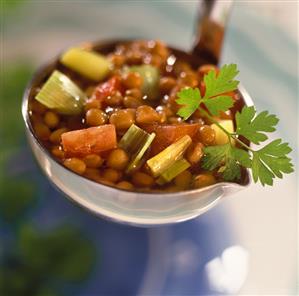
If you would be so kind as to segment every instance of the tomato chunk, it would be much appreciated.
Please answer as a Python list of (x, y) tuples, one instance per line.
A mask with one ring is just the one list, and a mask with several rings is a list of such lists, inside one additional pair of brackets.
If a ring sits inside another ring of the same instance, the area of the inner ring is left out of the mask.
[(169, 125), (149, 124), (145, 124), (141, 126), (146, 132), (151, 133), (153, 132), (157, 134), (151, 146), (151, 155), (155, 155), (163, 150), (167, 147), (181, 138), (186, 135), (189, 135), (193, 139), (201, 125), (198, 122), (193, 124), (185, 124)]
[(111, 95), (117, 90), (121, 90), (122, 86), (121, 85), (121, 80), (119, 76), (114, 76), (107, 81), (98, 85), (94, 91), (92, 95), (92, 98), (94, 98), (100, 101), (102, 101), (106, 98)]
[(62, 141), (63, 148), (67, 155), (82, 156), (94, 153), (97, 154), (101, 152), (116, 148), (117, 144), (115, 126), (110, 124), (78, 130), (63, 133), (61, 137)]

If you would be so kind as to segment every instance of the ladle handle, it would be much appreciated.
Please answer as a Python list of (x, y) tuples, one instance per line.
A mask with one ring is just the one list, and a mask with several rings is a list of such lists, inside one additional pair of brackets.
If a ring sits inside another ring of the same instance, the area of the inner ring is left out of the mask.
[(215, 64), (216, 66), (219, 62), (221, 54), (225, 31), (226, 30), (230, 12), (232, 6), (233, 0), (200, 0), (198, 13), (196, 27), (194, 42), (192, 50), (192, 53), (197, 56), (206, 63)]

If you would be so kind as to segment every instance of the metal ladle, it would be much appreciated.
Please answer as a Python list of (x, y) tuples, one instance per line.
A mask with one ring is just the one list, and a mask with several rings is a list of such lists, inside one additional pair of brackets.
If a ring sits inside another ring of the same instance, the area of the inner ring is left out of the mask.
[[(35, 134), (30, 121), (28, 111), (28, 102), (30, 97), (34, 95), (34, 89), (42, 84), (52, 71), (56, 68), (58, 60), (54, 59), (36, 72), (25, 91), (22, 104), (22, 113), (26, 128), (27, 137), (33, 152), (42, 170), (53, 184), (71, 200), (84, 208), (101, 217), (121, 223), (139, 226), (155, 226), (175, 223), (188, 220), (198, 216), (215, 206), (224, 196), (244, 188), (250, 184), (249, 174), (246, 172), (240, 184), (223, 182), (204, 188), (171, 193), (144, 193), (127, 191), (100, 184), (75, 174), (56, 161), (42, 144)], [(193, 48), (191, 53), (170, 47), (175, 56), (188, 62), (197, 67), (202, 64), (218, 64), (222, 47), (227, 20), (232, 1), (214, 1), (206, 0), (200, 2), (200, 6), (196, 31), (196, 36)], [(104, 53), (110, 52), (118, 43), (125, 42), (124, 40), (115, 40), (113, 41), (102, 41), (92, 43), (93, 49)], [(239, 86), (239, 107), (253, 104), (251, 98), (242, 86)]]

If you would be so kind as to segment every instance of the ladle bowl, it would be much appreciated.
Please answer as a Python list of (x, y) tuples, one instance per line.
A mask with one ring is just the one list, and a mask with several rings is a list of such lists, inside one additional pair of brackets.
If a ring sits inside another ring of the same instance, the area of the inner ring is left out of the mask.
[[(216, 205), (222, 198), (242, 189), (250, 184), (250, 178), (248, 172), (239, 184), (223, 182), (204, 188), (171, 193), (146, 193), (127, 191), (100, 184), (85, 178), (71, 171), (55, 160), (39, 140), (35, 134), (30, 121), (28, 110), (28, 103), (36, 87), (41, 85), (42, 83), (56, 67), (59, 59), (55, 58), (37, 71), (28, 85), (25, 91), (22, 104), (22, 113), (26, 128), (26, 132), (29, 143), (38, 163), (43, 171), (50, 181), (72, 201), (95, 214), (110, 220), (126, 224), (140, 226), (153, 226), (177, 223), (191, 219), (202, 214)], [(205, 47), (200, 37), (196, 42), (191, 53), (186, 52), (169, 46), (170, 49), (175, 56), (188, 62), (196, 67), (204, 63), (218, 63), (219, 48), (213, 51), (211, 46)], [(108, 41), (92, 42), (91, 47), (98, 52), (105, 53), (109, 52), (115, 48), (116, 44), (130, 41), (118, 40), (113, 41)], [(240, 107), (253, 105), (251, 98), (244, 88), (240, 85), (239, 89), (240, 103)], [(209, 14), (201, 12), (208, 7), (204, 7), (201, 11), (200, 23), (203, 23), (204, 15)], [(223, 33), (219, 32), (222, 37), (220, 44), (218, 39), (217, 47), (221, 46), (223, 37)], [(198, 28), (199, 36), (204, 36), (202, 29)], [(209, 28), (208, 27), (205, 20), (205, 29)], [(207, 0), (202, 3), (207, 6)], [(206, 54), (202, 52), (203, 47)]]

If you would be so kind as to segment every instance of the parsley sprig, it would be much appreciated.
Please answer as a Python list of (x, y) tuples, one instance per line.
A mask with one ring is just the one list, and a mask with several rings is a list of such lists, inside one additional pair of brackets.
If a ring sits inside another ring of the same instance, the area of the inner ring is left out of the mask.
[[(206, 88), (203, 98), (198, 88), (184, 88), (178, 94), (178, 99), (175, 101), (182, 106), (177, 113), (186, 121), (197, 109), (212, 122), (216, 124), (228, 137), (228, 144), (204, 147), (204, 156), (201, 164), (202, 168), (211, 171), (217, 169), (225, 181), (232, 181), (241, 177), (241, 167), (251, 168), (254, 182), (259, 182), (263, 185), (273, 185), (273, 180), (275, 177), (282, 178), (283, 174), (287, 174), (293, 172), (293, 165), (290, 158), (287, 156), (292, 150), (287, 143), (283, 143), (281, 139), (274, 140), (256, 151), (246, 144), (242, 137), (255, 144), (258, 145), (268, 139), (267, 133), (275, 132), (275, 127), (279, 120), (275, 115), (271, 115), (268, 111), (257, 113), (253, 106), (250, 107), (244, 106), (241, 111), (236, 113), (235, 119), (236, 123), (236, 130), (232, 133), (223, 128), (219, 122), (213, 117), (218, 115), (222, 111), (228, 111), (234, 104), (234, 100), (227, 93), (236, 90), (239, 83), (235, 78), (239, 72), (236, 64), (231, 64), (222, 66), (218, 74), (213, 70), (209, 71), (204, 77), (205, 88)], [(234, 145), (238, 142), (238, 147)]]
[(209, 111), (213, 115), (218, 115), (220, 111), (226, 111), (233, 106), (234, 102), (231, 96), (225, 95), (225, 93), (232, 91), (236, 89), (240, 81), (233, 80), (239, 72), (236, 64), (231, 64), (229, 65), (224, 65), (221, 69), (217, 76), (214, 70), (208, 72), (204, 77), (204, 81), (206, 89), (205, 94), (202, 98), (201, 94), (198, 88), (186, 88), (180, 91), (178, 94), (179, 99), (175, 100), (178, 104), (185, 105), (176, 113), (181, 116), (185, 121), (199, 108), (201, 104), (205, 104)]

